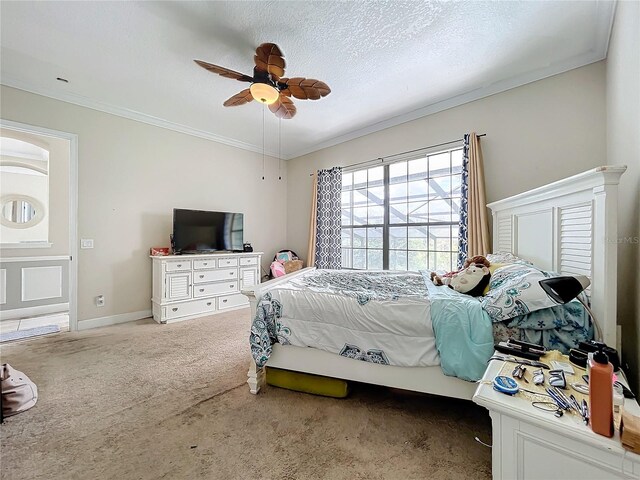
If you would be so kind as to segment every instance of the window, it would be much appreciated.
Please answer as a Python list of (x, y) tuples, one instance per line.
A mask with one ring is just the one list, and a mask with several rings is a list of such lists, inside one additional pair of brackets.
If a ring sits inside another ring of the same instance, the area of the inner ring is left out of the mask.
[(458, 228), (461, 188), (462, 148), (458, 147), (412, 159), (343, 173), (342, 192), (342, 268), (363, 269), (417, 270), (423, 269), (452, 271), (456, 266), (458, 247)]

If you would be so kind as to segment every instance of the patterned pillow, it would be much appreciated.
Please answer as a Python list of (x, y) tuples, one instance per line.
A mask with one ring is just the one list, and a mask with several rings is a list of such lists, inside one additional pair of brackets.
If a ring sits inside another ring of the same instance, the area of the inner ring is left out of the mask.
[(487, 312), (494, 322), (502, 321), (542, 309), (559, 305), (547, 295), (539, 284), (540, 280), (558, 275), (553, 273), (540, 270), (530, 265), (522, 264), (511, 264), (497, 269), (491, 278), (490, 288), (482, 301), (482, 307)]

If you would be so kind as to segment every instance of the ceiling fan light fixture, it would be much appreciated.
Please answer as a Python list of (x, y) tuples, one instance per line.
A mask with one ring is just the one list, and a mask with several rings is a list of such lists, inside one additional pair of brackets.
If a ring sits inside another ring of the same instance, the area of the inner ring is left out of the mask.
[(265, 83), (254, 83), (250, 86), (250, 90), (252, 97), (257, 101), (269, 105), (275, 103), (278, 99), (280, 94), (277, 89), (272, 86)]

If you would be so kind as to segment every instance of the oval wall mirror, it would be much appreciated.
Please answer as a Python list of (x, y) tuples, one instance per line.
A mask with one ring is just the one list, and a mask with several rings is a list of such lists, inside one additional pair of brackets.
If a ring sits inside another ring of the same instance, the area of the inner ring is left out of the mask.
[(4, 226), (12, 228), (28, 228), (33, 226), (40, 222), (44, 216), (44, 208), (42, 204), (34, 198), (26, 196), (11, 195), (3, 198), (0, 204), (0, 221)]

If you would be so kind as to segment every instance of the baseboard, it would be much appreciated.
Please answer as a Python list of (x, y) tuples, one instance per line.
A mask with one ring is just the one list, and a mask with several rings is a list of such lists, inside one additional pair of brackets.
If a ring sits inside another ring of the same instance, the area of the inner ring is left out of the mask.
[(59, 304), (47, 305), (23, 308), (0, 311), (0, 320), (10, 320), (59, 313), (69, 311), (69, 303), (61, 303)]
[(151, 310), (144, 310), (142, 311), (132, 312), (114, 315), (83, 320), (78, 321), (78, 330), (83, 330), (107, 326), (130, 322), (133, 321), (148, 318), (152, 316)]

